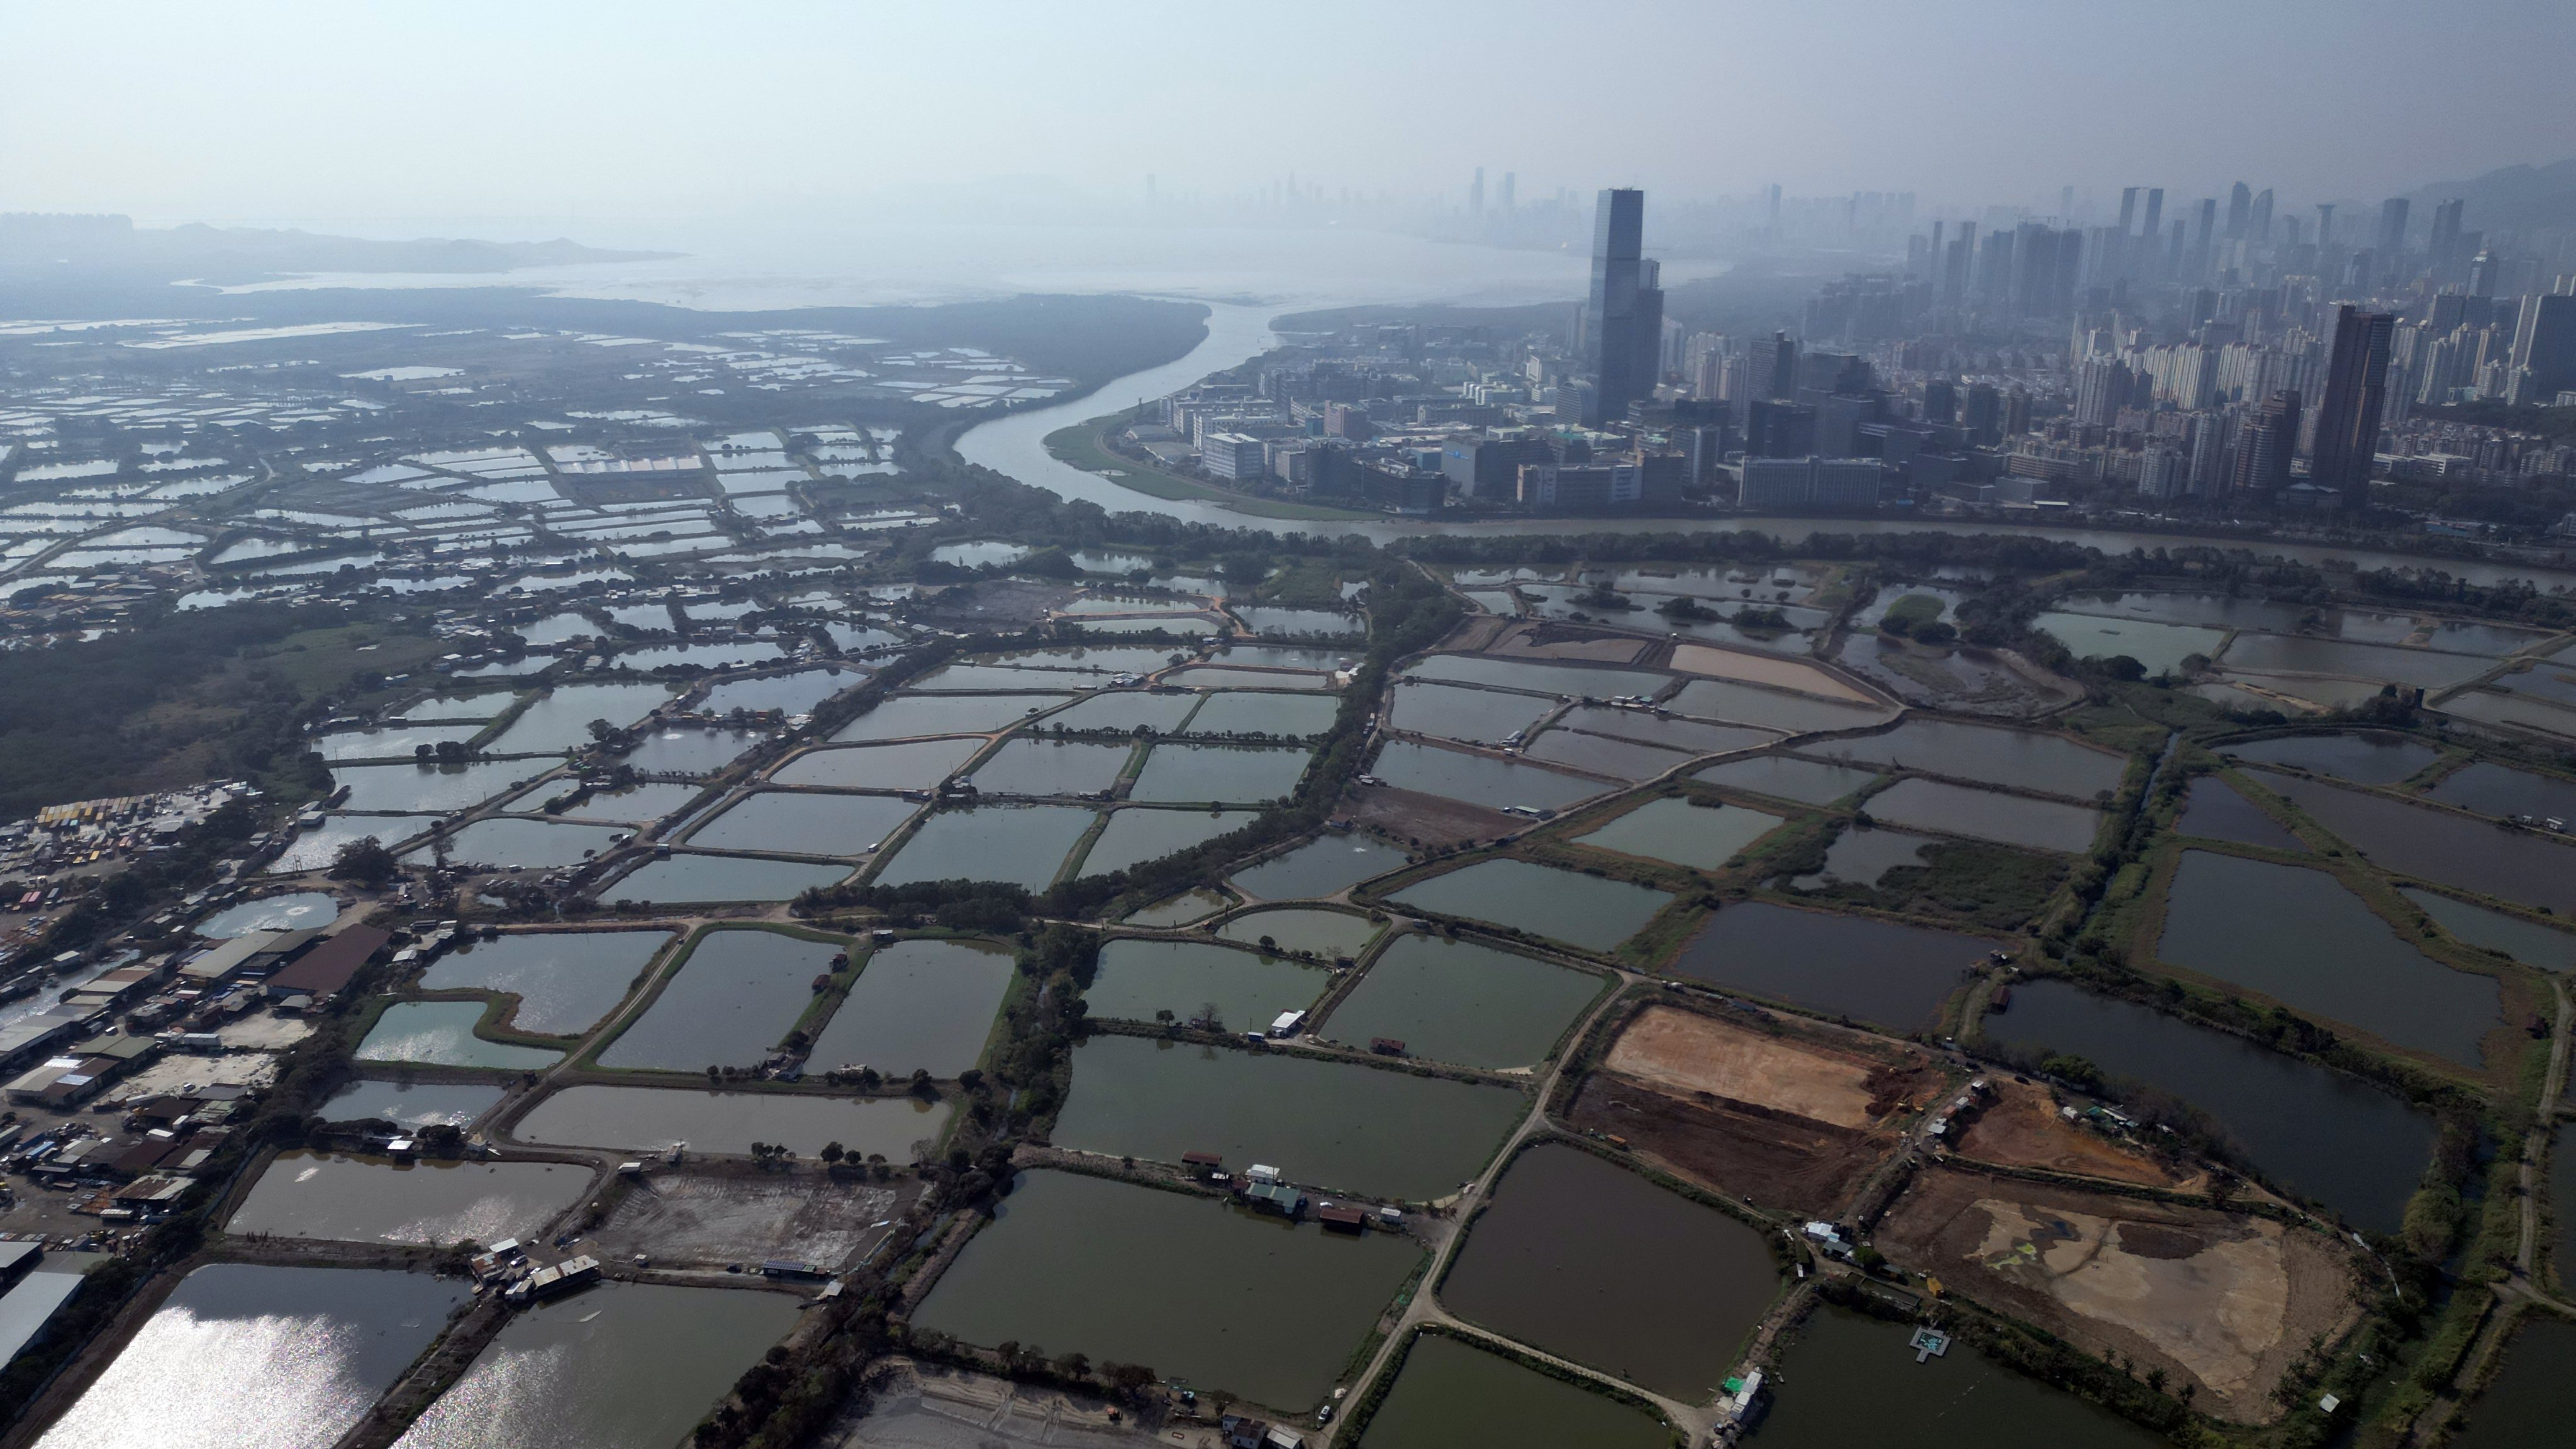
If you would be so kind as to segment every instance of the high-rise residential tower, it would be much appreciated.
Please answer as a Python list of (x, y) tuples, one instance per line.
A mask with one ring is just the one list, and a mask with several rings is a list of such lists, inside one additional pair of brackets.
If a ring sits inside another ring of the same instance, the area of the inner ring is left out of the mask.
[(2333, 334), (2322, 399), (2319, 404), (2310, 477), (2315, 486), (2340, 492), (2345, 508), (2356, 511), (2367, 505), (2367, 486), (2374, 462), (2385, 400), (2386, 382), (2396, 319), (2392, 314), (2365, 312), (2348, 303), (2336, 307)]
[(1582, 421), (1591, 427), (1625, 417), (1630, 403), (1651, 397), (1660, 373), (1663, 298), (1655, 265), (1642, 258), (1643, 191), (1612, 187), (1601, 191), (1597, 199), (1591, 277), (1585, 319), (1592, 387), (1585, 399)]

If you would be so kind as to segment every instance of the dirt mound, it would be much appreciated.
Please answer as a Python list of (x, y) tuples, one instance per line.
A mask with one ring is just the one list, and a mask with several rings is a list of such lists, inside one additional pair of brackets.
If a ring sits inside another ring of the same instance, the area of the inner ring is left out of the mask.
[(1999, 1098), (1980, 1114), (1957, 1143), (1957, 1151), (1964, 1156), (2002, 1166), (2032, 1168), (2154, 1187), (2177, 1187), (2183, 1180), (2148, 1158), (2062, 1117), (2049, 1093), (2040, 1086), (2003, 1080), (1994, 1083)]
[(1773, 1034), (1672, 1007), (1656, 1006), (1643, 1011), (1622, 1032), (1604, 1061), (1604, 1067), (1688, 1097), (1705, 1094), (1852, 1129), (1870, 1126), (1938, 1087), (1938, 1074), (1914, 1058), (1890, 1063), (1837, 1051), (1797, 1037)]
[(1953, 1290), (2039, 1326), (2097, 1357), (2117, 1353), (2199, 1387), (2196, 1407), (2239, 1421), (2266, 1422), (2281, 1413), (2271, 1391), (2316, 1334), (2337, 1334), (2357, 1313), (2350, 1256), (2334, 1241), (2263, 1218), (1993, 1178), (1952, 1168), (1926, 1170), (1877, 1227), (1874, 1244), (1900, 1264), (1943, 1280)]
[(1568, 1115), (1573, 1126), (1623, 1137), (1634, 1151), (1713, 1191), (1750, 1199), (1759, 1206), (1821, 1216), (1838, 1213), (1870, 1171), (1896, 1147), (1896, 1134), (1835, 1126), (1809, 1118), (1718, 1099), (1690, 1102), (1631, 1078), (1596, 1072), (1584, 1085)]

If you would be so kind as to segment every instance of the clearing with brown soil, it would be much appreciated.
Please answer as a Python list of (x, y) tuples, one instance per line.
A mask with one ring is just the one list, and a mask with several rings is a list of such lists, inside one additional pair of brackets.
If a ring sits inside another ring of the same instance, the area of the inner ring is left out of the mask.
[(1760, 684), (1832, 699), (1871, 705), (1883, 704), (1881, 699), (1812, 664), (1773, 655), (1742, 653), (1709, 645), (1684, 643), (1674, 646), (1670, 668), (1688, 674)]
[(1897, 1146), (1896, 1133), (1838, 1127), (1814, 1119), (1723, 1100), (1688, 1101), (1628, 1077), (1598, 1071), (1586, 1081), (1567, 1117), (1573, 1127), (1621, 1136), (1639, 1156), (1712, 1191), (1749, 1199), (1757, 1205), (1815, 1216), (1838, 1215), (1866, 1176)]
[(1875, 1061), (1857, 1053), (1843, 1053), (1797, 1037), (1779, 1036), (1674, 1007), (1653, 1006), (1640, 1013), (1621, 1033), (1603, 1062), (1606, 1068), (1687, 1096), (1703, 1093), (1847, 1128), (1865, 1128), (1939, 1089), (1939, 1076), (1921, 1058), (1909, 1056), (1898, 1064)]
[(1621, 637), (1545, 623), (1517, 627), (1486, 646), (1486, 652), (1497, 655), (1528, 658), (1565, 659), (1616, 664), (1632, 664), (1651, 642), (1634, 636)]
[(1990, 1081), (1998, 1098), (1980, 1114), (1956, 1144), (1960, 1155), (2002, 1166), (2032, 1168), (2160, 1188), (2178, 1187), (2186, 1180), (2145, 1156), (2120, 1145), (2081, 1124), (2064, 1120), (2046, 1087), (2001, 1079)]
[(1401, 842), (1427, 847), (1494, 839), (1524, 828), (1529, 822), (1510, 815), (1447, 798), (1395, 788), (1354, 786), (1345, 796), (1347, 819)]
[(2242, 1422), (2269, 1422), (2282, 1413), (2272, 1391), (2316, 1335), (2338, 1335), (2358, 1315), (2352, 1256), (2332, 1239), (2269, 1219), (1990, 1177), (1948, 1166), (1925, 1170), (1878, 1226), (1873, 1244), (1904, 1267), (1942, 1279), (1957, 1292), (2045, 1329), (2094, 1356), (2119, 1355), (2199, 1387), (2198, 1409)]

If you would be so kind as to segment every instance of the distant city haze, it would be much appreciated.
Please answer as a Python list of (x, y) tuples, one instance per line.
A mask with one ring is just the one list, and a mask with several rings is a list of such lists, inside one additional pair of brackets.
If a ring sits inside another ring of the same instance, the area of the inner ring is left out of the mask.
[(2071, 6), (2001, 0), (1955, 5), (1485, 4), (735, 6), (628, 4), (9, 6), (0, 18), (12, 75), (0, 98), (0, 211), (125, 212), (142, 220), (302, 226), (357, 235), (573, 236), (599, 245), (645, 245), (711, 220), (780, 230), (891, 221), (1382, 224), (1464, 210), (1478, 166), (1497, 209), (1508, 172), (1518, 204), (1584, 207), (1600, 185), (1644, 186), (1667, 222), (1778, 183), (1792, 197), (1911, 191), (1926, 212), (2000, 207), (2105, 212), (2125, 185), (2163, 185), (2180, 198), (2222, 194), (2239, 178), (2280, 189), (2283, 207), (2359, 202), (2576, 152), (2576, 114), (2562, 100), (2576, 45), (2564, 2), (2476, 0), (2437, 6), (2366, 0)]

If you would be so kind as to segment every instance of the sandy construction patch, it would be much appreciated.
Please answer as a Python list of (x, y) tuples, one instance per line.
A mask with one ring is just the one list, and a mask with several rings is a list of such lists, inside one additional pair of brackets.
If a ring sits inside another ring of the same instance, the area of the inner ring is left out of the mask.
[(2003, 1166), (2035, 1168), (2156, 1187), (2174, 1187), (2180, 1180), (2150, 1158), (2128, 1149), (2083, 1126), (2063, 1120), (2045, 1087), (2006, 1080), (1993, 1080), (1998, 1099), (1978, 1116), (1956, 1145), (1962, 1155)]
[(1754, 683), (1833, 699), (1879, 706), (1884, 701), (1813, 665), (1777, 656), (1740, 653), (1704, 644), (1686, 643), (1674, 647), (1670, 668), (1682, 673)]
[(1602, 1064), (1610, 1070), (1685, 1094), (1705, 1093), (1849, 1128), (1866, 1127), (1893, 1109), (1889, 1079), (1910, 1076), (1862, 1059), (1818, 1050), (1791, 1038), (1776, 1037), (1687, 1011), (1657, 1005), (1641, 1013), (1620, 1035)]
[(1955, 1291), (2039, 1325), (2098, 1357), (2115, 1353), (2186, 1378), (2202, 1391), (2198, 1407), (2240, 1420), (2268, 1420), (2280, 1414), (2271, 1391), (2314, 1335), (2338, 1333), (2357, 1313), (2348, 1258), (2331, 1240), (2268, 1219), (1985, 1177), (1950, 1168), (1925, 1172), (1878, 1227), (1877, 1245), (1900, 1263), (1946, 1281)]

